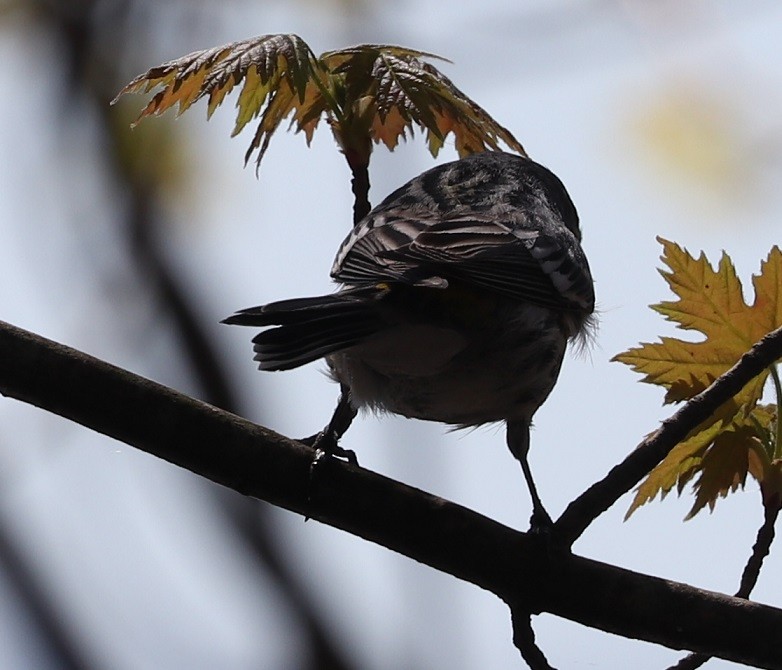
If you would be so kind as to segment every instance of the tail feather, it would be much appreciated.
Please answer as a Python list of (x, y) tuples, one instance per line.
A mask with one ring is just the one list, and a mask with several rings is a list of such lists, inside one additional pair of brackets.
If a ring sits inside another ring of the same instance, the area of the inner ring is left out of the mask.
[(315, 322), (282, 326), (259, 333), (254, 339), (255, 360), (259, 362), (259, 368), (263, 370), (285, 370), (297, 367), (357, 344), (380, 329), (381, 325), (376, 319), (367, 314), (367, 318), (351, 320), (343, 323), (341, 318), (332, 319), (320, 319)]
[(279, 301), (265, 305), (242, 310), (222, 321), (222, 323), (232, 325), (255, 326), (282, 325), (307, 322), (324, 314), (331, 315), (336, 311), (346, 313), (363, 308), (361, 304), (354, 301), (341, 300), (337, 299), (338, 294), (334, 296), (326, 296)]
[(389, 290), (383, 285), (357, 288), (339, 292), (333, 295), (285, 300), (243, 310), (224, 320), (226, 324), (256, 326), (279, 326), (262, 332), (253, 338), (255, 358), (261, 370), (286, 370), (300, 366), (359, 343), (382, 328), (384, 324), (375, 307), (375, 303)]

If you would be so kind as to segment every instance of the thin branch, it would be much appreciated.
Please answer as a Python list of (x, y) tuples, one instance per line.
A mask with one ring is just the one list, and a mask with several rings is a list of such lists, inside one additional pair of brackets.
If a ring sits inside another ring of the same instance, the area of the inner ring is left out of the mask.
[(712, 415), (718, 407), (734, 396), (751, 380), (782, 356), (782, 327), (767, 335), (750, 349), (732, 368), (716, 380), (705, 390), (687, 402), (674, 414), (663, 422), (660, 428), (644, 440), (623, 462), (612, 468), (605, 478), (593, 485), (577, 498), (571, 502), (555, 524), (555, 531), (559, 541), (569, 547), (598, 516), (604, 512), (635, 485), (669, 454), (671, 450), (693, 429)]
[(241, 418), (59, 344), (0, 322), (0, 392), (70, 419), (243, 493), (339, 528), (493, 592), (503, 600), (532, 613), (548, 612), (598, 629), (675, 648), (703, 652), (756, 667), (782, 670), (782, 610), (633, 572), (566, 553), (552, 555), (549, 543), (513, 530), (465, 508), (381, 476), (333, 459), (322, 460), (314, 484), (309, 476), (313, 453), (309, 448)]
[(517, 610), (512, 610), (513, 636), (513, 640), (523, 659), (531, 670), (555, 670), (548, 662), (545, 656), (536, 643), (534, 632), (531, 622), (531, 613)]
[(740, 587), (735, 595), (740, 598), (749, 598), (749, 597), (757, 582), (763, 562), (768, 555), (775, 536), (775, 524), (780, 512), (779, 502), (764, 505), (764, 521), (758, 531), (755, 544), (741, 578)]

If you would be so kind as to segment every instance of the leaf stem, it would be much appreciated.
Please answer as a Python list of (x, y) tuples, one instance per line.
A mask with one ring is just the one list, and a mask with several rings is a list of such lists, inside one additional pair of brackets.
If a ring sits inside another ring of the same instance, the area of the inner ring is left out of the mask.
[(368, 153), (353, 151), (346, 147), (343, 151), (348, 163), (352, 174), (351, 185), (352, 191), (354, 195), (353, 220), (353, 224), (355, 225), (368, 214), (371, 209), (371, 204), (369, 200), (369, 193), (370, 187), (368, 165)]
[(772, 363), (769, 367), (775, 390), (776, 398), (776, 420), (775, 441), (773, 455), (773, 460), (779, 459), (782, 455), (782, 421), (780, 421), (780, 409), (782, 406), (782, 386), (778, 369), (776, 363)]
[(344, 111), (336, 99), (327, 85), (322, 81), (320, 75), (324, 67), (330, 76), (330, 72), (320, 59), (316, 59), (317, 67), (310, 61), (309, 66), (313, 81), (324, 98), (327, 102), (337, 121), (341, 126), (344, 125), (345, 119)]

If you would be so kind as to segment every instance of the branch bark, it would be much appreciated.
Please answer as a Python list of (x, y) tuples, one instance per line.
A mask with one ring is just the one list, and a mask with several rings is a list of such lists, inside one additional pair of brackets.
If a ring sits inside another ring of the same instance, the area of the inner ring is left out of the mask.
[(782, 669), (782, 610), (633, 572), (566, 553), (555, 553), (544, 539), (515, 531), (465, 508), (368, 471), (330, 458), (319, 465), (313, 482), (309, 476), (313, 453), (309, 448), (248, 421), (69, 348), (0, 321), (0, 392), (67, 418), (241, 492), (352, 533), (490, 591), (508, 603), (513, 611), (548, 612), (598, 629), (675, 648), (701, 652), (757, 667)]

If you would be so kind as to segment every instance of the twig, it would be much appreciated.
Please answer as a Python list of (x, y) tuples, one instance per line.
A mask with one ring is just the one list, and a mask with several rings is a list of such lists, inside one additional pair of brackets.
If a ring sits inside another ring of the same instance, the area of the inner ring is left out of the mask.
[(536, 645), (534, 631), (531, 624), (531, 613), (518, 610), (512, 610), (513, 640), (523, 659), (527, 664), (531, 670), (555, 670), (548, 662), (542, 650)]
[(752, 552), (741, 577), (740, 587), (735, 595), (740, 598), (748, 598), (757, 582), (763, 562), (768, 555), (775, 536), (775, 524), (780, 512), (778, 500), (776, 504), (772, 503), (764, 505), (764, 521), (758, 531), (756, 539)]
[(594, 520), (634, 486), (669, 454), (671, 450), (694, 428), (711, 416), (718, 407), (734, 396), (750, 381), (776, 360), (782, 356), (782, 327), (767, 335), (750, 349), (732, 368), (712, 383), (709, 387), (686, 403), (674, 414), (663, 422), (660, 428), (641, 443), (623, 462), (612, 468), (605, 478), (594, 484), (569, 504), (555, 525), (558, 541), (569, 547)]

